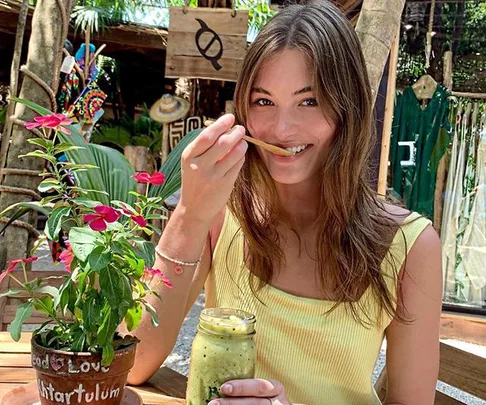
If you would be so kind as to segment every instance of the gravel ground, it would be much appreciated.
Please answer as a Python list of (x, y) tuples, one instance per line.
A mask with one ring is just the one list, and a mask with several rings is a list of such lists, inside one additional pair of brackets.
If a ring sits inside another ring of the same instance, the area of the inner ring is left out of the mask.
[[(184, 375), (188, 375), (190, 353), (192, 341), (195, 335), (200, 311), (204, 308), (204, 296), (202, 293), (196, 301), (187, 315), (185, 319), (177, 339), (176, 344), (172, 352), (166, 360), (164, 364)], [(438, 381), (437, 388), (441, 391), (468, 405), (486, 405), (486, 401), (477, 398)], [(42, 245), (37, 252), (39, 260), (33, 263), (33, 269), (38, 270), (43, 269), (47, 270), (54, 269), (61, 269), (52, 263), (47, 245)], [(453, 340), (448, 340), (443, 342), (486, 358), (486, 347)], [(375, 367), (373, 382), (375, 381), (382, 369), (385, 363), (385, 355), (386, 343), (384, 343)]]

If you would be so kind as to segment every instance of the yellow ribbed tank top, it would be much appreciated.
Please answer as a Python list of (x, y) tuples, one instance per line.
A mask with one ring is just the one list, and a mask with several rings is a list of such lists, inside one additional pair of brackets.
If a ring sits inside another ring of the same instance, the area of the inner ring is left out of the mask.
[[(222, 229), (213, 256), (212, 266), (205, 285), (206, 307), (238, 308), (256, 314), (256, 330), (257, 358), (256, 377), (279, 380), (284, 385), (289, 400), (294, 403), (310, 405), (375, 405), (380, 404), (372, 385), (372, 372), (381, 347), (385, 329), (392, 320), (385, 314), (379, 315), (383, 321), (381, 325), (365, 326), (355, 320), (346, 305), (341, 305), (329, 314), (324, 314), (335, 303), (330, 301), (299, 297), (267, 285), (258, 293), (261, 303), (252, 293), (249, 282), (249, 270), (243, 265), (244, 245), (244, 236), (235, 218), (227, 209)], [(422, 231), (430, 224), (429, 220), (413, 213), (406, 218), (402, 227), (403, 232), (397, 232), (387, 255), (392, 255), (400, 269), (408, 251)], [(387, 280), (392, 291), (396, 291), (395, 275), (385, 259), (382, 265), (383, 272), (390, 276)], [(379, 310), (369, 288), (361, 298), (367, 309)]]

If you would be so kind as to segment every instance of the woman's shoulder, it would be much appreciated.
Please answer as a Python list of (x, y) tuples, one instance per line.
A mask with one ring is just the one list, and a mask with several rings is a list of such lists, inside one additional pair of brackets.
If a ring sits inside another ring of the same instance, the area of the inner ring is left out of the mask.
[(432, 221), (431, 221), (426, 217), (416, 212), (391, 204), (383, 204), (384, 215), (397, 226), (396, 239), (396, 243), (405, 245), (408, 254), (412, 251), (419, 251), (426, 250), (428, 245), (436, 245), (439, 238), (437, 233), (433, 227)]
[(411, 223), (419, 222), (421, 226), (431, 225), (432, 223), (428, 218), (418, 213), (399, 206), (388, 203), (384, 203), (381, 214), (397, 226), (397, 228), (402, 228), (407, 225)]

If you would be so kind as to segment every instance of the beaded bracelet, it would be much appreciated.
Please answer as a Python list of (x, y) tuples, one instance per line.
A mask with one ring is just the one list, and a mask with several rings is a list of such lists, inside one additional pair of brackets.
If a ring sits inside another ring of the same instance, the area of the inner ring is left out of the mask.
[(184, 271), (183, 270), (182, 266), (196, 266), (202, 261), (198, 260), (194, 262), (187, 262), (175, 259), (168, 256), (162, 252), (160, 252), (157, 246), (155, 249), (156, 254), (160, 257), (169, 261), (175, 264), (174, 271), (176, 274), (180, 274)]

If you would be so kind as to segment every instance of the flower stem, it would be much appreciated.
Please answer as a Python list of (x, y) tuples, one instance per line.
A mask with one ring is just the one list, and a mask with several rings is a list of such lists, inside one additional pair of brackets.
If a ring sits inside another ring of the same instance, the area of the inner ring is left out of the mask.
[(21, 282), (14, 276), (10, 273), (9, 272), (9, 277), (10, 277), (21, 286), (25, 289), (25, 287), (23, 283)]
[(29, 283), (28, 282), (27, 274), (25, 264), (26, 263), (22, 262), (21, 263), (23, 270), (24, 277), (25, 281), (25, 283)]

